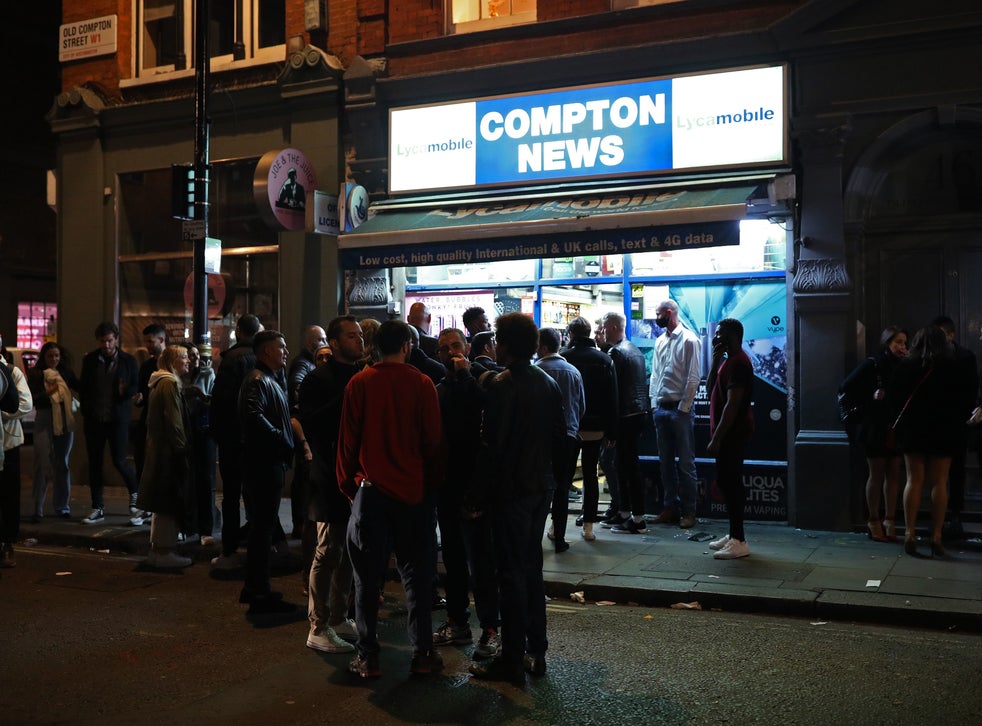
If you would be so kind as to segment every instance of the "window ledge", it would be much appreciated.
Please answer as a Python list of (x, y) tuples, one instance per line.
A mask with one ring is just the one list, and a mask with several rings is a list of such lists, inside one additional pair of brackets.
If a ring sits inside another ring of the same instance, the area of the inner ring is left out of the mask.
[[(228, 72), (275, 63), (285, 62), (285, 46), (279, 46), (272, 48), (264, 48), (259, 56), (238, 61), (219, 59), (212, 59), (210, 71), (214, 73)], [(147, 70), (144, 75), (128, 79), (120, 79), (119, 87), (123, 89), (195, 77), (195, 68), (190, 68), (178, 71), (174, 70), (159, 71)]]

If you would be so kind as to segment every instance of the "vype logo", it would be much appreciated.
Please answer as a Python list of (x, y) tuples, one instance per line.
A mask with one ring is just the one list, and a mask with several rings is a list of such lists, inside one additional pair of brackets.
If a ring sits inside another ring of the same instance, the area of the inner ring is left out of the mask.
[(767, 328), (768, 332), (772, 333), (776, 333), (785, 332), (785, 328), (782, 322), (782, 318), (778, 315), (773, 315), (770, 320), (770, 324)]

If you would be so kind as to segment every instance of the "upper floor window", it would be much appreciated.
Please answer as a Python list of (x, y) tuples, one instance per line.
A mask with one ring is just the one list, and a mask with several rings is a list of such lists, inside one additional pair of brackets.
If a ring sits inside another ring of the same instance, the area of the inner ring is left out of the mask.
[(449, 24), (451, 33), (459, 33), (479, 31), (504, 26), (535, 22), (536, 18), (536, 0), (450, 0)]
[[(250, 59), (279, 60), (283, 58), (285, 42), (285, 0), (211, 0), (206, 28), (209, 36), (209, 51), (214, 69), (228, 63)], [(193, 66), (195, 34), (194, 17), (195, 0), (134, 0), (135, 12), (139, 32), (134, 34), (137, 77), (185, 70)]]

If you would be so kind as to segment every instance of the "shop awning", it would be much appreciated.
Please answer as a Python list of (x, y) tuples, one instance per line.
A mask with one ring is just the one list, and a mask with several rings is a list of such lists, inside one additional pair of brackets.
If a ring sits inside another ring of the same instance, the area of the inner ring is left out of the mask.
[(349, 269), (477, 262), (527, 258), (616, 254), (739, 244), (739, 221), (747, 216), (748, 201), (770, 176), (683, 186), (655, 185), (566, 194), (535, 195), (436, 202), (416, 200), (381, 203), (370, 209), (370, 218), (355, 231), (338, 237), (342, 267)]

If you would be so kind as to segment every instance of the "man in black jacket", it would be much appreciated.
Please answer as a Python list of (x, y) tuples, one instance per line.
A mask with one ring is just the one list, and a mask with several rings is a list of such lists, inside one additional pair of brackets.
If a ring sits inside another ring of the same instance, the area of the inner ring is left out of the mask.
[(613, 361), (609, 355), (599, 350), (591, 334), (591, 325), (585, 318), (576, 317), (568, 325), (569, 345), (559, 352), (572, 365), (577, 368), (582, 376), (586, 399), (586, 410), (581, 418), (578, 445), (573, 454), (572, 465), (575, 469), (576, 458), (582, 453), (583, 490), (582, 537), (588, 541), (594, 541), (593, 524), (599, 521), (598, 514), (599, 489), (598, 470), (601, 447), (605, 439), (615, 439), (618, 422), (618, 395), (617, 382)]
[[(291, 360), (287, 373), (288, 396), (292, 417), (298, 419), (298, 394), (300, 386), (307, 375), (316, 368), (314, 355), (318, 348), (327, 345), (326, 332), (318, 325), (310, 325), (304, 332), (303, 349)], [(304, 538), (305, 563), (309, 547), (313, 547), (313, 534), (305, 535), (306, 509), (309, 468), (308, 461), (302, 446), (298, 446), (295, 457), (293, 478), (291, 484), (291, 508), (293, 528), (293, 538)]]
[(119, 328), (112, 322), (103, 322), (96, 327), (94, 335), (100, 347), (85, 355), (82, 362), (80, 380), (80, 402), (83, 415), (92, 503), (92, 510), (89, 516), (81, 521), (85, 524), (96, 524), (104, 522), (104, 492), (103, 459), (105, 447), (108, 442), (113, 464), (123, 479), (130, 496), (130, 506), (134, 509), (138, 486), (135, 472), (128, 460), (128, 435), (131, 418), (131, 400), (137, 392), (138, 366), (135, 358), (119, 349)]
[(294, 440), (287, 397), (284, 371), (287, 361), (288, 350), (282, 333), (270, 330), (258, 333), (253, 342), (256, 359), (256, 367), (247, 374), (240, 390), (238, 410), (242, 428), (243, 483), (250, 526), (248, 541), (245, 584), (239, 602), (250, 603), (250, 613), (288, 613), (295, 609), (293, 605), (284, 602), (270, 589), (270, 553), (274, 528), (278, 518), (285, 474), (293, 459)]
[(619, 501), (621, 510), (604, 520), (604, 525), (609, 526), (617, 533), (636, 534), (647, 531), (644, 519), (645, 496), (639, 461), (639, 441), (644, 422), (644, 417), (649, 409), (648, 384), (643, 355), (625, 336), (626, 318), (618, 313), (608, 313), (603, 318), (604, 336), (607, 343), (611, 346), (608, 352), (613, 362), (617, 380), (619, 414), (615, 448), (620, 490)]
[(301, 385), (298, 397), (298, 414), (313, 457), (310, 465), (308, 515), (316, 524), (316, 542), (308, 582), (308, 615), (310, 629), (306, 642), (307, 647), (327, 652), (348, 652), (354, 650), (341, 636), (354, 639), (358, 636), (353, 622), (347, 618), (348, 601), (353, 577), (352, 566), (346, 550), (346, 530), (350, 512), (350, 503), (338, 486), (336, 471), (337, 446), (346, 384), (360, 369), (359, 361), (364, 357), (364, 341), (361, 329), (354, 316), (334, 318), (328, 325), (326, 335), (333, 354), (322, 366), (306, 376)]
[(212, 390), (210, 417), (211, 430), (218, 447), (219, 465), (223, 488), (222, 511), (222, 553), (212, 560), (211, 564), (220, 570), (236, 569), (240, 564), (236, 552), (240, 537), (240, 500), (242, 496), (242, 453), (241, 434), (238, 418), (238, 396), (244, 378), (257, 365), (253, 345), (254, 336), (264, 329), (257, 315), (247, 314), (239, 318), (236, 325), (236, 344), (222, 354)]
[(509, 313), (496, 319), (497, 361), (507, 367), (488, 386), (479, 460), (476, 502), (492, 520), (501, 604), (501, 656), (486, 665), (473, 664), (469, 671), (478, 678), (523, 682), (525, 669), (537, 676), (546, 673), (545, 654), (547, 648), (545, 598), (542, 571), (543, 558), (541, 540), (555, 485), (551, 455), (565, 435), (562, 393), (554, 380), (530, 361), (538, 345), (538, 329), (530, 318), (520, 313)]

